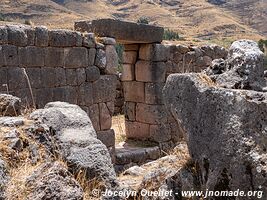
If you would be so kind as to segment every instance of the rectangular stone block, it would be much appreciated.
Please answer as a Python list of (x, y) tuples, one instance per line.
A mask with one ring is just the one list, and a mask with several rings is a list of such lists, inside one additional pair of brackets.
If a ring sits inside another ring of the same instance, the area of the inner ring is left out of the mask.
[(8, 36), (7, 27), (5, 26), (0, 26), (0, 45), (7, 44), (8, 44)]
[(63, 67), (64, 65), (64, 50), (63, 48), (49, 47), (45, 49), (45, 66), (50, 67)]
[(124, 108), (125, 114), (125, 119), (129, 121), (135, 121), (136, 119), (135, 114), (136, 116), (136, 103), (132, 102), (125, 102)]
[(51, 88), (52, 92), (52, 97), (53, 101), (61, 101), (65, 102), (67, 101), (66, 98), (66, 88), (64, 87), (58, 87), (56, 88)]
[(3, 49), (1, 45), (0, 48), (0, 67), (5, 66), (5, 62), (3, 53)]
[(158, 62), (163, 61), (167, 61), (170, 55), (170, 51), (169, 46), (168, 46), (161, 44), (143, 44), (140, 46), (139, 53), (139, 59), (149, 61), (156, 61)]
[(123, 63), (126, 64), (135, 64), (137, 59), (137, 52), (135, 51), (124, 51), (123, 54)]
[(138, 51), (139, 49), (139, 45), (137, 44), (125, 44), (124, 46), (124, 50), (127, 51)]
[(24, 30), (24, 27), (23, 27), (16, 25), (7, 25), (8, 37), (8, 44), (18, 46), (26, 46), (27, 44), (27, 36)]
[(100, 77), (100, 71), (98, 67), (94, 66), (90, 66), (85, 69), (86, 75), (86, 81), (91, 82), (93, 82), (99, 79)]
[(82, 46), (82, 37), (81, 33), (68, 30), (65, 30), (61, 29), (63, 30), (50, 30), (49, 33), (49, 44), (50, 46), (59, 47), (67, 47)]
[(29, 26), (28, 26), (26, 27), (25, 28), (25, 32), (27, 36), (27, 46), (34, 46), (35, 44), (35, 29)]
[(25, 67), (42, 67), (44, 66), (44, 62), (45, 58), (44, 48), (32, 46), (27, 46), (29, 47), (21, 47), (18, 49), (19, 55), (19, 62), (20, 66)]
[(86, 48), (80, 47), (75, 47), (71, 48), (66, 48), (64, 49), (64, 53), (65, 67), (68, 68), (76, 68), (87, 67), (88, 65), (88, 53)]
[(79, 105), (88, 106), (92, 105), (93, 103), (93, 90), (92, 83), (86, 82), (84, 83), (83, 84), (79, 86), (78, 95), (78, 101)]
[(41, 68), (41, 81), (42, 87), (52, 88), (56, 86), (56, 72), (55, 68), (46, 67), (42, 67), (44, 68)]
[(115, 133), (113, 129), (109, 129), (111, 130), (102, 131), (98, 131), (97, 134), (97, 138), (104, 144), (108, 147), (112, 147), (115, 146)]
[[(76, 23), (75, 27), (77, 30), (81, 30), (85, 32), (89, 32), (93, 31), (97, 36), (104, 37), (108, 36), (110, 37), (115, 38), (118, 43), (130, 44), (137, 43), (148, 43), (161, 42), (162, 40), (164, 29), (161, 27), (154, 26), (145, 24), (129, 22), (119, 20), (109, 19), (101, 19), (97, 20), (93, 20), (89, 26), (89, 23), (81, 23), (83, 22)], [(87, 29), (89, 30), (84, 30)]]
[(93, 66), (95, 62), (96, 53), (96, 49), (94, 48), (90, 48), (88, 51), (88, 66)]
[(130, 82), (123, 82), (123, 88), (125, 101), (138, 102), (145, 102), (145, 88), (144, 90), (145, 84), (141, 82), (132, 81)]
[(142, 61), (138, 61), (135, 66), (135, 73), (136, 79), (137, 81), (146, 82), (165, 82), (166, 70), (166, 66), (164, 62), (156, 62)]
[(77, 78), (78, 78), (76, 73), (76, 69), (66, 69), (66, 81), (67, 85), (74, 86), (78, 85)]
[(93, 93), (92, 98), (93, 96), (93, 102), (95, 103), (108, 102), (112, 101), (113, 102), (115, 101), (116, 91), (116, 82), (117, 80), (116, 75), (101, 75), (99, 79), (94, 82), (93, 83)]
[(44, 47), (48, 46), (48, 42), (49, 38), (48, 34), (48, 30), (47, 28), (43, 26), (38, 26), (40, 27), (36, 27), (35, 30), (35, 45), (37, 46)]
[(100, 121), (100, 129), (103, 130), (107, 130), (111, 128), (112, 122), (112, 114), (109, 110), (106, 104), (104, 103), (100, 103), (99, 105)]
[(3, 53), (4, 63), (6, 66), (18, 66), (19, 62), (18, 55), (18, 48), (16, 46), (12, 45), (3, 45), (2, 48)]
[(164, 83), (145, 83), (145, 103), (150, 104), (164, 104), (162, 91), (164, 86)]
[(27, 74), (32, 88), (40, 88), (42, 87), (41, 80), (41, 69), (39, 68), (26, 68), (26, 72)]
[(167, 114), (166, 109), (164, 105), (150, 105), (141, 103), (137, 103), (136, 108), (136, 119), (139, 123), (140, 122), (151, 124), (162, 124), (167, 123)]
[(156, 142), (160, 142), (159, 143), (168, 141), (172, 139), (171, 128), (168, 124), (163, 124), (159, 125), (150, 125), (150, 139)]
[(128, 64), (123, 64), (122, 67), (122, 72), (121, 81), (131, 81), (135, 79), (134, 72), (135, 74), (134, 65)]
[(77, 68), (76, 71), (77, 80), (77, 84), (80, 85), (85, 82), (86, 82), (86, 69), (84, 68)]
[(128, 121), (126, 119), (125, 123), (126, 133), (126, 137), (129, 139), (146, 139), (150, 137), (149, 124), (142, 123), (138, 122), (134, 122)]
[(115, 108), (115, 102), (106, 102), (106, 104), (111, 116), (113, 116), (113, 115)]
[(65, 98), (66, 102), (73, 104), (78, 104), (78, 87), (68, 86), (63, 87), (65, 88)]
[(35, 101), (37, 106), (37, 108), (42, 108), (49, 102), (53, 101), (53, 92), (52, 88), (43, 88), (41, 89), (35, 89), (34, 92)]
[(106, 66), (105, 71), (104, 69), (105, 74), (109, 74), (112, 75), (117, 73), (117, 69), (119, 64), (118, 60), (119, 61), (118, 55), (117, 53), (114, 45), (107, 45), (105, 46), (106, 58)]
[(7, 88), (2, 86), (4, 85), (2, 84), (8, 84), (7, 73), (7, 68), (5, 67), (0, 67), (0, 82), (1, 90), (0, 90), (1, 92), (3, 87), (4, 88), (5, 91), (6, 89)]
[(88, 114), (92, 122), (93, 126), (96, 131), (100, 131), (100, 119), (99, 108), (98, 104), (94, 104), (88, 107)]
[(12, 91), (16, 91), (20, 89), (26, 88), (27, 87), (27, 83), (25, 74), (23, 70), (24, 69), (22, 69), (18, 67), (9, 67), (7, 72), (8, 86), (9, 90)]
[(66, 69), (61, 67), (56, 67), (55, 70), (55, 86), (57, 87), (62, 86), (66, 86), (67, 83), (66, 78)]

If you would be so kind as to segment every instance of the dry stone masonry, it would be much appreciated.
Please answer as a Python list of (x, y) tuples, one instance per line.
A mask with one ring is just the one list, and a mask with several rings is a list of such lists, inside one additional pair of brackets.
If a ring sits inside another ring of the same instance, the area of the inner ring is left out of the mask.
[[(167, 76), (173, 73), (180, 73), (190, 71), (200, 71), (210, 65), (214, 59), (226, 57), (227, 52), (224, 48), (217, 46), (204, 46), (200, 48), (183, 46), (184, 45), (173, 45), (161, 44), (163, 36), (163, 29), (155, 26), (125, 22), (109, 19), (102, 19), (89, 22), (87, 21), (75, 22), (75, 29), (88, 32), (93, 31), (100, 36), (107, 36), (115, 38), (117, 42), (124, 45), (122, 72), (120, 80), (123, 86), (124, 107), (126, 132), (127, 138), (143, 140), (150, 140), (154, 142), (159, 143), (162, 149), (170, 148), (176, 142), (180, 140), (182, 136), (182, 132), (172, 116), (167, 111), (165, 107), (162, 94), (162, 90), (165, 84)], [(121, 102), (122, 98), (119, 94), (116, 99)], [(119, 102), (115, 104), (121, 105)]]
[(49, 30), (45, 27), (39, 27), (33, 28), (28, 26), (16, 25), (0, 26), (0, 92), (12, 94), (21, 98), (23, 106), (31, 106), (35, 104), (36, 108), (41, 108), (47, 103), (53, 101), (63, 101), (79, 105), (89, 114), (99, 138), (113, 151), (114, 149), (114, 133), (111, 129), (111, 119), (114, 109), (116, 78), (115, 74), (118, 61), (115, 47), (116, 41), (111, 38), (103, 38), (100, 44), (96, 39), (93, 33), (88, 33), (82, 34), (79, 32), (67, 30)]

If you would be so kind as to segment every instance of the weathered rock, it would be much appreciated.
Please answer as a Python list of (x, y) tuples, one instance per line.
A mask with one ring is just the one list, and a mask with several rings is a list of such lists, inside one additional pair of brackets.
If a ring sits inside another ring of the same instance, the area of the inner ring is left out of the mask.
[(3, 26), (0, 26), (0, 43), (1, 45), (9, 43), (8, 42), (8, 36), (7, 27)]
[[(250, 90), (251, 89), (255, 90), (260, 91), (265, 87), (266, 87), (266, 83), (264, 79), (264, 66), (263, 62), (264, 58), (264, 55), (259, 48), (257, 43), (253, 41), (247, 40), (241, 40), (233, 43), (229, 49), (229, 53), (224, 65), (224, 67), (222, 63), (219, 64), (220, 68), (225, 68), (225, 72), (220, 70), (216, 73), (215, 82), (219, 85), (227, 88), (238, 89), (246, 89)], [(218, 68), (218, 64), (216, 62), (211, 68), (215, 73), (214, 69)]]
[(100, 68), (98, 69), (105, 69), (106, 67), (107, 62), (106, 53), (105, 51), (101, 49), (97, 49), (95, 61), (95, 65), (98, 67)]
[(63, 30), (64, 29), (60, 30), (50, 30), (49, 33), (49, 44), (50, 46), (59, 47), (69, 47), (82, 46), (82, 37), (81, 33), (68, 30)]
[(167, 60), (169, 57), (169, 52), (170, 48), (166, 45), (160, 44), (144, 44), (140, 46), (139, 55), (139, 59), (149, 61), (158, 61), (156, 62), (163, 61), (167, 61)]
[(28, 177), (26, 181), (26, 186), (32, 189), (27, 198), (28, 199), (44, 200), (49, 199), (54, 199), (63, 200), (67, 199), (74, 200), (83, 200), (83, 191), (81, 187), (77, 181), (72, 177), (71, 173), (67, 170), (65, 166), (64, 166), (58, 162), (54, 162), (52, 163), (46, 163), (37, 168), (33, 173), (33, 174)]
[(18, 47), (13, 45), (2, 45), (3, 58), (4, 60), (4, 65), (9, 66), (18, 66), (19, 61), (18, 54)]
[(26, 46), (27, 44), (27, 36), (24, 30), (25, 29), (17, 25), (9, 25), (7, 26), (8, 36), (8, 43), (12, 45), (21, 46)]
[(46, 125), (52, 129), (55, 133), (56, 144), (60, 147), (59, 152), (67, 162), (70, 168), (73, 172), (78, 173), (82, 169), (85, 173), (87, 178), (91, 178), (95, 177), (105, 182), (106, 187), (111, 187), (116, 185), (116, 177), (115, 173), (108, 150), (104, 144), (99, 140), (97, 138), (96, 133), (90, 120), (85, 111), (82, 110), (79, 106), (61, 102), (53, 102), (47, 104), (44, 109), (34, 111), (30, 116), (30, 118)]
[(98, 67), (94, 66), (90, 66), (86, 68), (86, 80), (89, 82), (93, 82), (99, 79), (100, 77), (100, 71)]
[(129, 82), (123, 82), (123, 89), (125, 101), (138, 102), (145, 102), (145, 84), (141, 82), (133, 81)]
[[(186, 136), (190, 153), (192, 157), (200, 167), (201, 185), (203, 190), (234, 190), (238, 188), (247, 191), (252, 189), (261, 190), (266, 196), (267, 188), (266, 179), (267, 165), (266, 150), (267, 139), (266, 135), (267, 125), (267, 93), (251, 91), (226, 89), (214, 86), (208, 76), (197, 74), (178, 74), (169, 76), (164, 89), (164, 95), (166, 99), (166, 106), (176, 119), (177, 123), (181, 123), (186, 132)], [(247, 74), (250, 80), (258, 80), (255, 75), (262, 76), (258, 71), (257, 62), (261, 53), (257, 54), (258, 51), (252, 54), (243, 52), (243, 57), (239, 57), (242, 52), (242, 47), (241, 51), (233, 53), (248, 64), (247, 68), (251, 74)], [(254, 43), (251, 43), (251, 49), (255, 48)], [(254, 68), (250, 69), (254, 63)], [(241, 68), (246, 66), (239, 65)], [(250, 58), (256, 58), (251, 61)]]
[(105, 186), (109, 188), (112, 187), (116, 186), (116, 176), (111, 160), (109, 153), (105, 145), (99, 140), (95, 138), (91, 138), (89, 142), (88, 140), (87, 146), (80, 148), (74, 146), (70, 148), (70, 153), (66, 159), (70, 164), (71, 165), (78, 165), (73, 169), (77, 174), (80, 170), (84, 170), (86, 173), (86, 177), (91, 178), (96, 178), (105, 182)]
[(106, 37), (102, 37), (101, 39), (100, 37), (100, 42), (106, 45), (116, 45), (116, 40), (114, 38)]
[(164, 62), (158, 62), (142, 61), (138, 61), (135, 66), (135, 71), (136, 79), (137, 81), (146, 82), (165, 82), (166, 70), (166, 66)]
[(119, 60), (118, 57), (115, 47), (112, 45), (107, 45), (106, 48), (106, 63), (105, 74), (116, 74), (118, 66), (119, 65), (118, 60)]
[(95, 131), (92, 127), (92, 125), (91, 121), (87, 115), (85, 111), (82, 110), (79, 106), (62, 102), (52, 102), (47, 104), (46, 104), (45, 108), (34, 111), (30, 116), (31, 119), (37, 120), (47, 125), (56, 131), (63, 132), (65, 128), (66, 129), (76, 129), (74, 128), (80, 129), (84, 129), (86, 130), (88, 135), (93, 137), (97, 137)]
[(0, 115), (3, 116), (15, 116), (20, 115), (21, 111), (20, 109), (21, 109), (20, 105), (21, 101), (20, 98), (5, 94), (0, 94)]
[(73, 47), (71, 48), (65, 48), (64, 51), (64, 55), (65, 67), (68, 68), (76, 68), (87, 67), (89, 62), (88, 61), (88, 52), (86, 48), (82, 47)]
[(38, 27), (36, 27), (35, 30), (35, 45), (38, 46), (44, 47), (48, 46), (49, 37), (48, 33), (48, 29), (46, 27), (42, 26)]
[(0, 125), (3, 126), (9, 126), (11, 127), (16, 126), (20, 126), (24, 124), (24, 118), (22, 117), (0, 117)]

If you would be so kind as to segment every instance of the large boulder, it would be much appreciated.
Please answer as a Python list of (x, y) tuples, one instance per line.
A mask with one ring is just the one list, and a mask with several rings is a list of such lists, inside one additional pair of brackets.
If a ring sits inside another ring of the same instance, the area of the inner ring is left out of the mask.
[(87, 178), (96, 178), (104, 182), (107, 187), (113, 187), (117, 185), (116, 176), (108, 150), (106, 147), (97, 137), (91, 121), (87, 115), (79, 106), (62, 102), (51, 102), (46, 105), (44, 109), (37, 110), (30, 115), (30, 118), (36, 120), (36, 123), (46, 124), (54, 133), (55, 145), (59, 147), (59, 153), (69, 165), (71, 170), (75, 173), (84, 170)]
[(21, 101), (20, 98), (11, 95), (5, 94), (0, 94), (0, 116), (16, 116), (21, 114), (21, 109), (20, 105)]
[[(170, 75), (165, 86), (164, 91), (165, 102), (168, 109), (176, 119), (177, 123), (181, 124), (185, 131), (190, 154), (193, 159), (199, 167), (199, 172), (201, 187), (204, 190), (236, 190), (238, 189), (246, 191), (256, 190), (263, 191), (266, 199), (267, 189), (267, 183), (266, 179), (267, 171), (267, 158), (266, 154), (267, 144), (267, 93), (244, 90), (228, 89), (220, 87), (207, 76), (202, 74), (188, 73), (190, 74), (180, 74)], [(257, 85), (253, 80), (260, 80), (258, 76), (262, 76), (256, 70), (258, 62), (255, 54), (254, 62), (250, 62), (247, 58), (239, 57), (246, 63), (246, 69), (253, 74), (247, 74), (248, 81), (251, 86)], [(232, 71), (236, 66), (228, 70)], [(248, 55), (245, 52), (244, 56)]]
[(233, 43), (230, 48), (226, 60), (221, 59), (213, 61), (211, 67), (206, 70), (206, 73), (212, 77), (218, 85), (227, 88), (238, 89), (255, 90), (260, 91), (265, 90), (266, 84), (264, 77), (264, 54), (259, 48), (257, 43), (253, 41), (249, 40), (240, 40)]

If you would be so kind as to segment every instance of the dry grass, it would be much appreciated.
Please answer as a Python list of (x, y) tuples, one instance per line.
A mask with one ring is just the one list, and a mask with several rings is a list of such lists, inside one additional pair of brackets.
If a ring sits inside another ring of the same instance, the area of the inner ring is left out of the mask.
[(10, 148), (9, 145), (10, 142), (7, 140), (3, 140), (4, 135), (10, 131), (11, 131), (11, 128), (4, 127), (0, 127), (0, 150), (2, 159), (7, 163), (7, 168), (10, 179), (5, 187), (6, 195), (6, 200), (21, 200), (26, 198), (30, 191), (30, 189), (25, 186), (26, 181), (26, 177), (27, 177), (39, 166), (44, 162), (46, 154), (45, 148), (42, 145), (38, 144), (33, 140), (27, 136), (22, 127), (16, 128), (19, 134), (19, 138), (23, 141), (23, 146), (33, 144), (37, 146), (38, 148), (39, 159), (37, 163), (31, 163), (31, 154), (29, 149), (24, 147), (22, 151), (17, 151)]
[[(57, 4), (49, 0), (17, 0), (15, 1), (7, 0), (0, 2), (0, 8), (2, 13), (18, 13), (22, 16), (12, 20), (21, 23), (26, 22), (22, 15), (37, 15), (30, 20), (36, 25), (45, 25), (51, 28), (64, 28), (73, 29), (73, 22), (79, 20), (89, 20), (101, 18), (114, 18), (114, 15), (122, 15), (122, 19), (136, 22), (141, 17), (146, 16), (152, 24), (160, 25), (178, 32), (183, 38), (183, 43), (211, 43), (213, 38), (220, 41), (220, 38), (248, 38), (258, 40), (263, 37), (259, 34), (254, 29), (249, 26), (244, 24), (244, 18), (248, 16), (238, 17), (239, 10), (230, 11), (210, 4), (204, 0), (193, 0), (183, 1), (177, 6), (160, 5), (157, 1), (150, 2), (137, 0), (131, 0), (123, 4), (113, 6), (110, 2), (99, 0), (83, 2), (71, 1), (67, 1), (64, 5)], [(213, 33), (210, 41), (200, 40), (196, 38), (200, 35), (204, 35), (209, 33)], [(264, 5), (253, 4), (253, 13), (262, 12)], [(264, 22), (264, 15), (262, 19), (260, 16), (257, 20)]]
[(125, 116), (123, 115), (116, 115), (118, 116), (113, 116), (112, 119), (112, 129), (114, 129), (115, 133), (115, 143), (118, 144), (126, 140), (125, 125)]
[(206, 84), (210, 87), (215, 87), (216, 85), (217, 84), (213, 81), (212, 81), (210, 77), (203, 73), (199, 73), (201, 74), (198, 74), (198, 76), (201, 81), (201, 82)]

